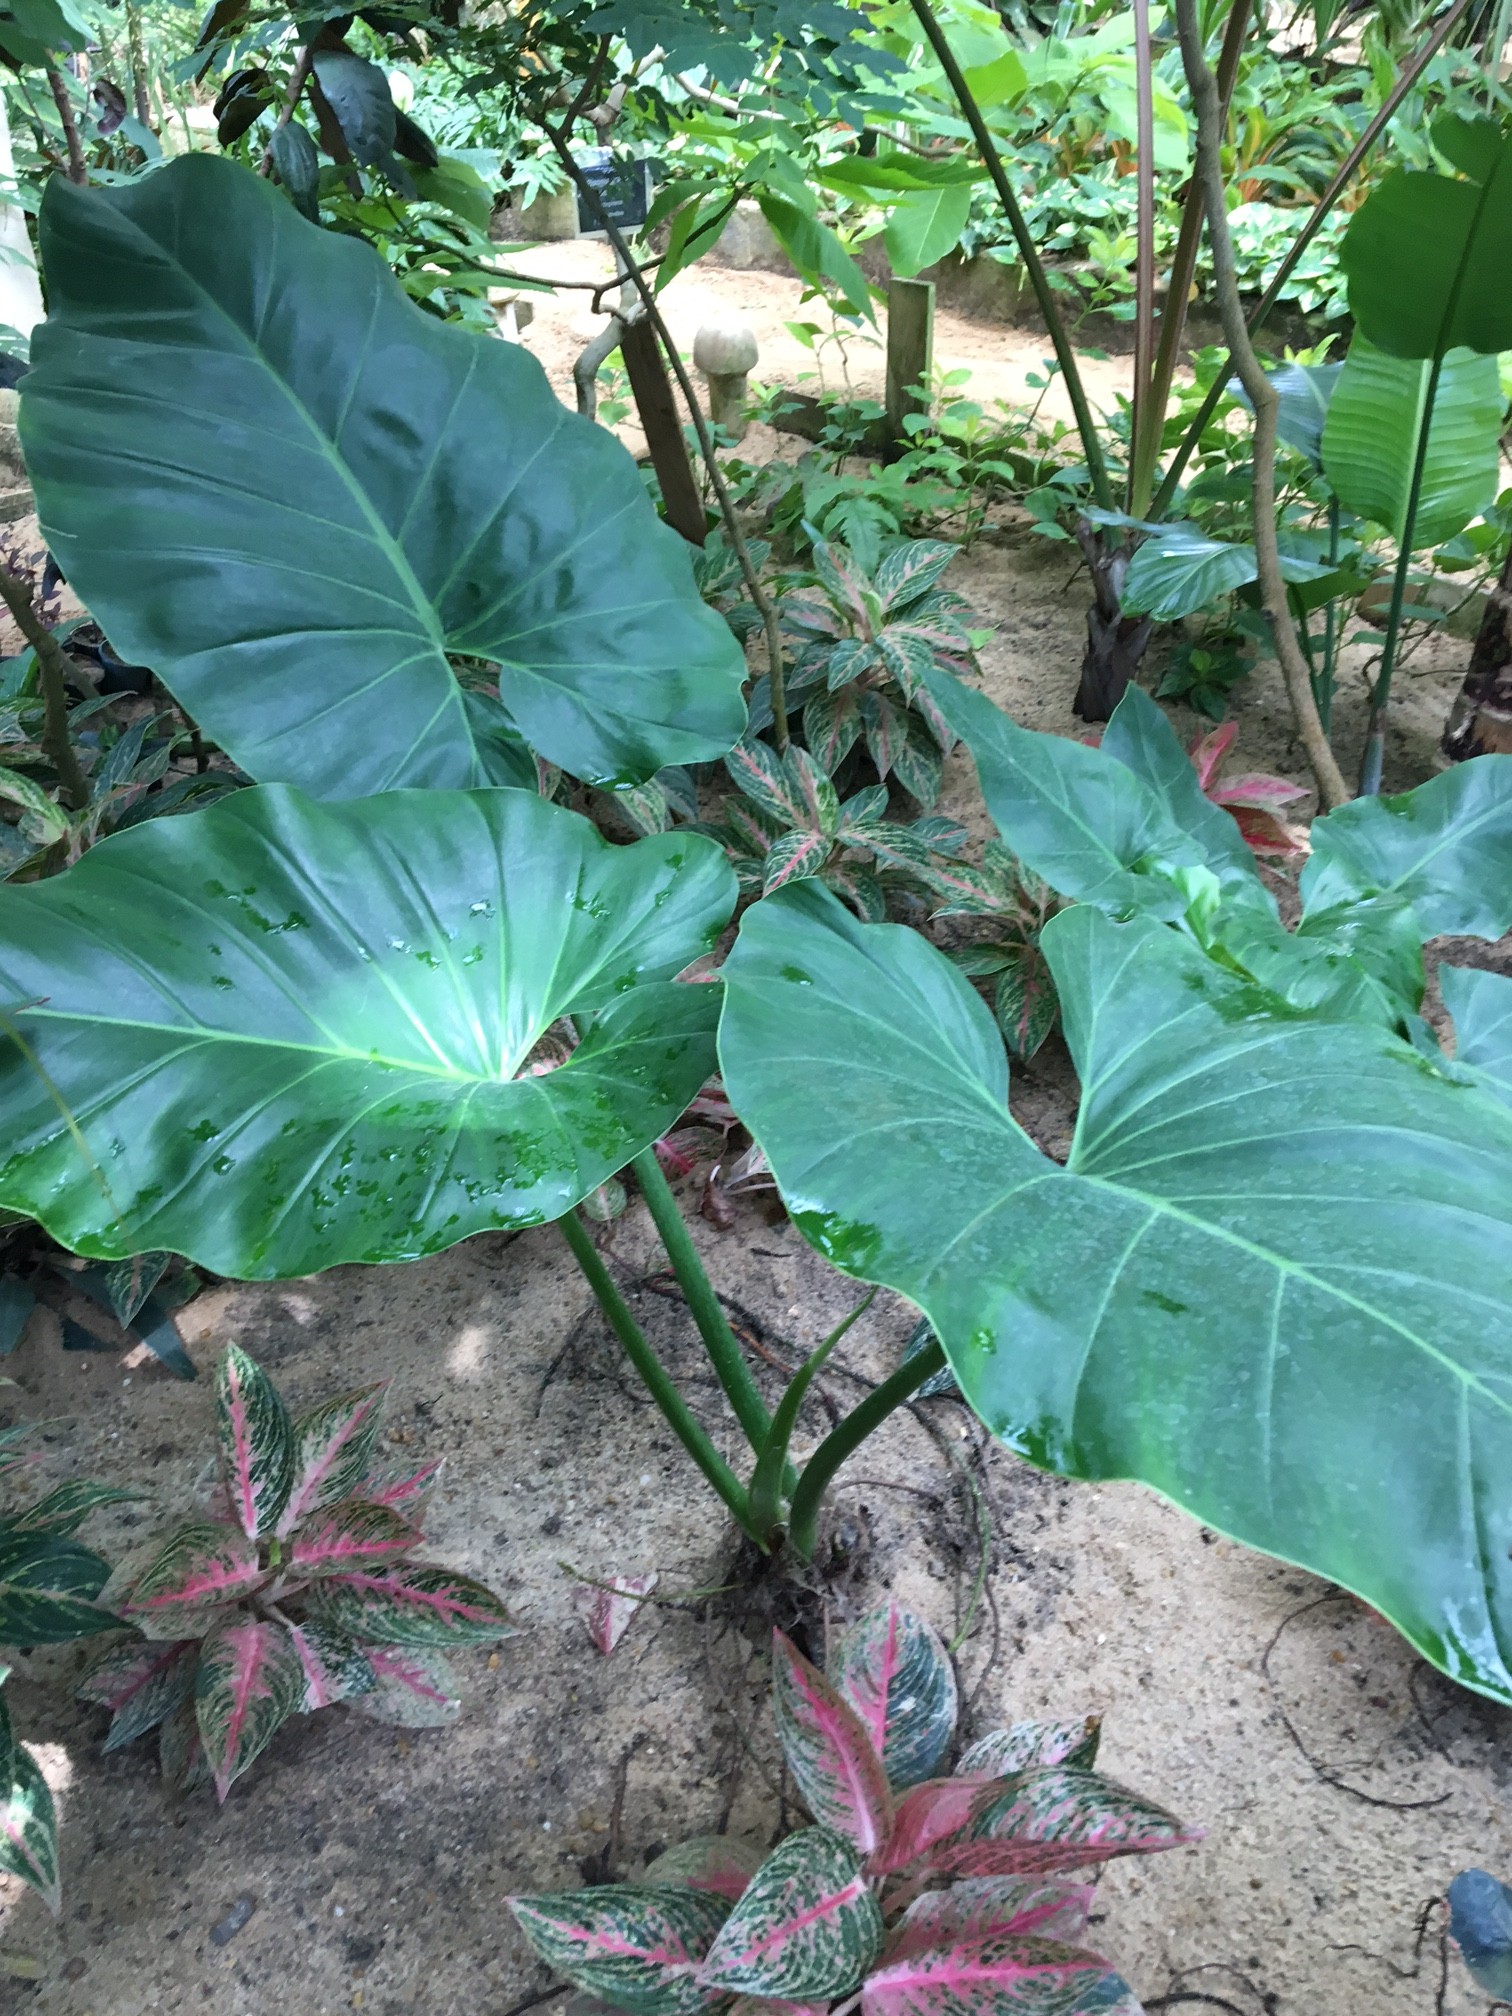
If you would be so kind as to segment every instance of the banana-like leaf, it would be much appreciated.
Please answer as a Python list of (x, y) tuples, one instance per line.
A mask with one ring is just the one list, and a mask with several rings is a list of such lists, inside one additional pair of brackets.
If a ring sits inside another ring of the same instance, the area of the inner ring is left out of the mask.
[(1050, 1873), (1098, 1863), (1128, 1854), (1158, 1852), (1204, 1838), (1163, 1808), (1093, 1772), (1061, 1766), (1033, 1770), (985, 1789), (978, 1797), (971, 1819), (958, 1835), (930, 1850), (927, 1865), (938, 1872), (969, 1877)]
[(924, 1893), (910, 1905), (885, 1949), (884, 1964), (890, 1966), (913, 1955), (956, 1941), (990, 1934), (1035, 1933), (1041, 1937), (1074, 1943), (1083, 1936), (1095, 1891), (1089, 1886), (1073, 1886), (1054, 1880), (1002, 1876), (962, 1880), (946, 1890)]
[(116, 1620), (96, 1600), (108, 1577), (108, 1564), (78, 1541), (51, 1533), (0, 1527), (0, 1644), (27, 1645), (64, 1642), (114, 1628)]
[(371, 1463), (387, 1388), (385, 1381), (336, 1397), (313, 1408), (294, 1423), (295, 1463), (289, 1494), (277, 1530), (281, 1538), (313, 1512), (356, 1495)]
[[(1428, 402), (1431, 360), (1400, 358), (1377, 348), (1357, 330), (1332, 401), (1323, 435), (1323, 463), (1328, 480), (1346, 508), (1389, 530), (1398, 544), (1407, 536), (1408, 511), (1419, 436)], [(1434, 547), (1458, 533), (1496, 497), (1499, 477), (1499, 439), (1504, 403), (1496, 358), (1457, 348), (1443, 357), (1432, 407), (1420, 497), (1412, 528), (1412, 550)]]
[[(712, 841), (681, 833), (610, 847), (582, 817), (521, 791), (407, 792), (324, 806), (277, 787), (237, 793), (201, 813), (148, 823), (107, 840), (61, 876), (0, 889), (0, 989), (28, 1005), (15, 1018), (23, 1042), (0, 1035), (0, 1086), (8, 1122), (0, 1202), (38, 1217), (68, 1246), (102, 1257), (167, 1246), (238, 1279), (300, 1275), (349, 1260), (391, 1260), (439, 1250), (481, 1229), (539, 1223), (570, 1208), (666, 1130), (712, 1069), (713, 989), (669, 982), (711, 943), (735, 902), (735, 877)], [(593, 1018), (581, 1043), (558, 1069), (535, 1068), (534, 1046), (566, 1015)]]
[(939, 1769), (953, 1736), (959, 1702), (954, 1669), (945, 1645), (923, 1619), (892, 1599), (862, 1616), (841, 1635), (828, 1663), (828, 1678), (861, 1719), (893, 1789), (904, 1788), (928, 1779)]
[(1392, 898), (1411, 906), (1422, 938), (1454, 933), (1496, 939), (1512, 927), (1512, 756), (1486, 755), (1456, 765), (1405, 794), (1357, 798), (1312, 824), (1312, 854), (1300, 877), (1305, 919), (1370, 898)]
[(1093, 1715), (1066, 1721), (1019, 1723), (988, 1733), (966, 1751), (956, 1768), (960, 1775), (985, 1774), (997, 1777), (1015, 1775), (1034, 1768), (1063, 1764), (1089, 1769), (1095, 1764), (1100, 1741), (1101, 1717)]
[(299, 1578), (341, 1574), (400, 1558), (418, 1545), (421, 1536), (395, 1509), (359, 1501), (348, 1501), (307, 1522), (293, 1537), (288, 1556), (288, 1572)]
[(447, 1726), (458, 1718), (461, 1708), (457, 1683), (442, 1652), (389, 1645), (372, 1645), (361, 1648), (363, 1657), (373, 1677), (373, 1685), (354, 1693), (348, 1702), (355, 1713), (389, 1725), (412, 1728)]
[(79, 1698), (110, 1710), (112, 1719), (102, 1747), (109, 1753), (163, 1722), (193, 1693), (198, 1649), (197, 1640), (145, 1641), (115, 1646), (87, 1669), (74, 1690)]
[(247, 1770), (288, 1717), (299, 1710), (305, 1691), (305, 1673), (285, 1626), (274, 1622), (242, 1621), (226, 1625), (209, 1637), (202, 1646), (194, 1691), (196, 1723), (219, 1801), (223, 1803), (233, 1782)]
[(985, 1006), (941, 953), (902, 927), (858, 925), (828, 893), (806, 885), (753, 907), (724, 971), (721, 1067), (730, 1098), (756, 1136), (799, 1227), (840, 1268), (906, 1294), (933, 1322), (965, 1395), (995, 1434), (1040, 1466), (1074, 1477), (1137, 1477), (1220, 1530), (1344, 1584), (1393, 1620), (1428, 1659), (1465, 1684), (1512, 1701), (1512, 1507), (1498, 1483), (1512, 1465), (1512, 1113), (1382, 1028), (1300, 1017), (1175, 933), (1142, 920), (1118, 927), (1083, 904), (1054, 918), (1043, 933), (1083, 1094), (1066, 1165), (1045, 1159), (1007, 1114), (1007, 1059)]
[(858, 1987), (880, 1951), (882, 1931), (881, 1913), (852, 1841), (829, 1828), (815, 1827), (791, 1835), (770, 1854), (723, 1925), (698, 1977), (705, 1987), (793, 2001), (839, 1997)]
[(1466, 179), (1400, 168), (1385, 177), (1353, 216), (1341, 246), (1341, 263), (1347, 277), (1351, 312), (1369, 341), (1401, 358), (1433, 358), (1459, 346), (1493, 356), (1512, 346), (1512, 301), (1504, 282), (1512, 255), (1512, 150), (1495, 121), (1448, 115), (1431, 128), (1434, 146), (1464, 172)]
[(1456, 1067), (1473, 1072), (1477, 1083), (1505, 1105), (1512, 1107), (1512, 979), (1502, 974), (1466, 968), (1441, 966), (1438, 975), (1441, 997), (1454, 1022)]
[(1039, 2012), (1055, 2006), (1050, 1997), (1068, 1984), (1105, 1976), (1106, 1964), (1093, 1953), (1035, 1934), (1004, 1933), (993, 1928), (889, 1961), (868, 1978), (862, 1992), (862, 2016), (996, 2016), (1012, 2011)]
[[(41, 521), (67, 576), (128, 661), (152, 666), (197, 721), (257, 781), (296, 783), (316, 796), (353, 797), (404, 784), (451, 788), (524, 780), (518, 734), (571, 773), (605, 784), (643, 779), (667, 763), (714, 759), (742, 733), (742, 658), (725, 622), (697, 596), (687, 545), (657, 520), (632, 460), (610, 435), (565, 410), (527, 350), (447, 326), (414, 306), (370, 246), (311, 225), (267, 182), (225, 158), (191, 154), (143, 180), (109, 189), (50, 188), (40, 228), (51, 315), (34, 340), (22, 428)], [(451, 654), (497, 663), (502, 704), (458, 684)]]
[[(774, 1631), (774, 1711), (779, 1742), (801, 1799), (819, 1825), (845, 1835), (866, 1855), (884, 1844), (892, 1826), (892, 1801), (880, 1753), (860, 1715), (780, 1631)], [(728, 1983), (754, 1992), (780, 1995), (787, 1991), (746, 1982)]]
[(169, 1640), (189, 1637), (209, 1626), (220, 1607), (237, 1602), (270, 1579), (254, 1544), (222, 1520), (191, 1520), (169, 1533), (118, 1600), (119, 1615), (150, 1639)]
[(724, 1998), (698, 1981), (699, 1968), (729, 1910), (726, 1901), (708, 1891), (642, 1884), (592, 1887), (574, 1892), (512, 1897), (506, 1900), (528, 1943), (553, 1970), (579, 1988), (640, 2016), (691, 2016)]
[(309, 1613), (317, 1621), (348, 1632), (357, 1642), (440, 1649), (493, 1642), (514, 1635), (516, 1630), (501, 1600), (478, 1581), (445, 1568), (417, 1563), (352, 1572), (316, 1581), (309, 1593)]
[(232, 1343), (218, 1361), (215, 1377), (216, 1422), (223, 1477), (233, 1514), (250, 1540), (273, 1533), (287, 1502), (294, 1472), (295, 1446), (292, 1426), (284, 1403), (271, 1379), (244, 1350)]
[(348, 1634), (311, 1621), (287, 1624), (288, 1635), (300, 1664), (304, 1681), (300, 1712), (307, 1713), (372, 1692), (377, 1683), (377, 1675), (370, 1659)]
[(647, 1866), (642, 1881), (705, 1890), (734, 1902), (738, 1899), (762, 1863), (764, 1853), (758, 1845), (738, 1836), (700, 1834), (665, 1851)]
[(35, 1758), (23, 1746), (12, 1743), (0, 1782), (0, 1872), (16, 1876), (37, 1890), (55, 1917), (61, 1907), (61, 1888), (58, 1862), (56, 1813), (51, 1791)]

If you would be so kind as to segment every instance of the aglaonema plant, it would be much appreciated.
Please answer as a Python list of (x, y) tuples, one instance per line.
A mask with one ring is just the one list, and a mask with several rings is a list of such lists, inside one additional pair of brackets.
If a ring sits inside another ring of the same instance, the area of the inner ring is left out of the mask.
[(424, 1543), (421, 1523), (440, 1463), (391, 1472), (376, 1467), (385, 1388), (381, 1383), (337, 1396), (292, 1419), (273, 1382), (245, 1351), (231, 1345), (216, 1366), (218, 1482), (203, 1514), (177, 1524), (116, 1572), (102, 1598), (137, 1635), (95, 1660), (79, 1683), (79, 1697), (111, 1712), (106, 1751), (157, 1729), (163, 1776), (181, 1793), (212, 1783), (221, 1802), (291, 1716), (345, 1703), (369, 1718), (410, 1727), (444, 1726), (460, 1706), (446, 1652), (497, 1641), (515, 1632), (502, 1600), (475, 1579), (412, 1556)]
[(865, 2016), (903, 2016), (922, 2010), (985, 2012), (1009, 2009), (1031, 2016), (1137, 2016), (1140, 2006), (1126, 1982), (1084, 1942), (1094, 1891), (1065, 1877), (1118, 1856), (1169, 1849), (1202, 1838), (1169, 1813), (1097, 1773), (1098, 1719), (1016, 1724), (981, 1737), (947, 1772), (958, 1708), (950, 1655), (925, 1621), (891, 1601), (859, 1619), (835, 1643), (826, 1674), (810, 1663), (780, 1631), (774, 1635), (774, 1712), (782, 1754), (810, 1822), (767, 1851), (737, 1836), (698, 1836), (657, 1856), (639, 1881), (509, 1900), (524, 1937), (546, 1963), (599, 2005), (659, 2016), (790, 2005), (812, 2016), (859, 2007)]

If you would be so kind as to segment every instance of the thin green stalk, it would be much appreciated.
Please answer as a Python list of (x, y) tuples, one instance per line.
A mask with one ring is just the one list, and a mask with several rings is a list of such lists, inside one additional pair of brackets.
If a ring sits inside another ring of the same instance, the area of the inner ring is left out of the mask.
[(719, 1382), (754, 1451), (760, 1451), (769, 1437), (773, 1421), (707, 1274), (652, 1147), (635, 1157), (631, 1165), (690, 1311), (699, 1330)]
[(1395, 572), (1382, 653), (1381, 668), (1371, 693), (1359, 786), (1360, 796), (1375, 795), (1380, 791), (1384, 759), (1385, 718), (1396, 659), (1417, 515), (1419, 510), (1442, 357), (1433, 358), (1419, 423), (1411, 482)]
[(1126, 494), (1133, 515), (1134, 469), (1143, 456), (1153, 461), (1162, 425), (1154, 404), (1155, 320), (1155, 207), (1153, 95), (1153, 56), (1149, 0), (1133, 0), (1136, 62), (1136, 292), (1134, 376), (1131, 418), (1130, 468)]
[[(1339, 634), (1337, 600), (1331, 598), (1325, 606), (1324, 659), (1323, 674), (1317, 694), (1318, 710), (1325, 734), (1331, 734), (1331, 706), (1336, 683)], [(1338, 568), (1341, 534), (1341, 507), (1337, 496), (1331, 496), (1329, 504), (1329, 564), (1331, 569)]]
[(952, 88), (1008, 220), (1058, 360), (1072, 406), (1096, 501), (1103, 509), (1114, 509), (1106, 464), (1075, 354), (1048, 278), (990, 132), (946, 36), (926, 0), (911, 0), (912, 8)]
[(760, 1451), (750, 1487), (751, 1518), (766, 1537), (774, 1538), (781, 1527), (783, 1491), (792, 1489), (788, 1451), (800, 1409), (815, 1376), (844, 1335), (876, 1298), (875, 1287), (839, 1322), (789, 1382), (775, 1412), (767, 1439)]
[[(1248, 329), (1252, 337), (1264, 325), (1291, 273), (1375, 143), (1434, 56), (1473, 1), (1455, 0), (1417, 53), (1402, 69), (1394, 86), (1332, 179), (1249, 317)], [(1150, 507), (1149, 516), (1157, 521), (1163, 517), (1192, 455), (1236, 368), (1232, 352), (1192, 421)]]
[(668, 1376), (624, 1301), (575, 1211), (570, 1211), (556, 1222), (611, 1326), (648, 1391), (683, 1446), (748, 1536), (765, 1552), (765, 1544), (752, 1527), (747, 1493), (690, 1411), (673, 1381)]
[(945, 1366), (945, 1356), (936, 1339), (869, 1393), (823, 1440), (805, 1466), (791, 1500), (788, 1531), (791, 1544), (803, 1559), (811, 1559), (816, 1542), (818, 1513), (825, 1494), (837, 1470), (886, 1417), (908, 1401), (917, 1389)]

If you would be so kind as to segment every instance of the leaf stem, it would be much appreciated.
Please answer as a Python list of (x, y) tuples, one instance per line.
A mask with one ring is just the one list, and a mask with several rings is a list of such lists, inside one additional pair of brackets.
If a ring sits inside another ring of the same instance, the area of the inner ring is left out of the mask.
[(1442, 353), (1432, 359), (1419, 421), (1411, 480), (1393, 582), (1379, 674), (1371, 691), (1359, 785), (1360, 796), (1379, 794), (1384, 762), (1385, 719), (1398, 648), (1417, 517), (1419, 513), (1434, 411), (1443, 361)]
[(65, 661), (56, 638), (35, 613), (30, 587), (10, 572), (0, 568), (0, 596), (36, 657), (44, 702), (43, 749), (57, 774), (64, 799), (71, 810), (82, 810), (89, 800), (89, 788), (68, 731), (68, 710)]
[(753, 1529), (746, 1491), (694, 1416), (655, 1354), (619, 1292), (574, 1209), (556, 1222), (608, 1321), (651, 1396), (683, 1446), (747, 1535), (765, 1552), (765, 1544)]
[(1103, 509), (1114, 509), (1105, 460), (1075, 355), (1059, 307), (1025, 219), (981, 111), (944, 32), (926, 0), (911, 0), (912, 8), (952, 88), (1008, 220), (1059, 363), (1072, 406), (1096, 501)]
[(947, 1363), (937, 1338), (868, 1394), (823, 1440), (805, 1465), (792, 1499), (789, 1516), (789, 1540), (802, 1559), (811, 1560), (816, 1542), (818, 1513), (823, 1497), (837, 1470), (877, 1427)]
[(290, 125), (311, 73), (316, 52), (313, 35), (303, 46), (292, 73), (285, 101), (259, 163), (257, 173), (264, 178), (271, 177), (274, 169), (274, 144), (278, 135)]
[(635, 1157), (631, 1166), (721, 1386), (754, 1451), (762, 1449), (769, 1436), (773, 1421), (702, 1262), (653, 1148), (648, 1148)]
[(792, 1475), (788, 1459), (789, 1445), (802, 1404), (814, 1377), (849, 1329), (874, 1300), (878, 1289), (872, 1287), (864, 1298), (842, 1318), (789, 1382), (776, 1410), (766, 1442), (760, 1449), (750, 1488), (752, 1517), (763, 1532), (774, 1537), (780, 1529), (782, 1516), (781, 1499), (783, 1490), (794, 1488), (785, 1480)]

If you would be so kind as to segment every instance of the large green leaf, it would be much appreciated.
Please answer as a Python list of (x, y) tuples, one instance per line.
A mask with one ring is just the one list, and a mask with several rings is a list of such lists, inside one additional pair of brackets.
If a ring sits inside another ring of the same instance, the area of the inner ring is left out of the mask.
[(906, 1294), (932, 1321), (965, 1394), (994, 1432), (1034, 1462), (1071, 1476), (1139, 1478), (1221, 1530), (1344, 1584), (1394, 1620), (1430, 1660), (1467, 1684), (1512, 1701), (1512, 1506), (1503, 1487), (1512, 1455), (1512, 1113), (1379, 1027), (1292, 1016), (1182, 935), (1142, 919), (1120, 926), (1082, 905), (1052, 920), (1044, 936), (1083, 1093), (1068, 1165), (1045, 1159), (1007, 1114), (1007, 1062), (986, 1007), (943, 955), (903, 927), (858, 925), (826, 891), (803, 885), (755, 906), (727, 963), (720, 1050), (725, 1081), (805, 1235), (843, 1269)]
[(1466, 180), (1401, 168), (1386, 176), (1354, 216), (1342, 242), (1340, 259), (1348, 279), (1350, 309), (1360, 330), (1380, 348), (1405, 358), (1433, 358), (1458, 346), (1493, 355), (1512, 346), (1512, 295), (1505, 278), (1512, 261), (1512, 152), (1495, 122), (1449, 115), (1435, 122), (1431, 135), (1438, 150), (1466, 173)]
[(909, 276), (945, 257), (958, 243), (967, 222), (971, 200), (971, 185), (959, 183), (923, 190), (908, 191), (900, 195), (889, 211), (885, 232), (885, 245), (891, 266), (896, 274)]
[[(153, 666), (206, 731), (254, 778), (347, 798), (402, 784), (461, 787), (520, 779), (517, 731), (553, 762), (594, 781), (641, 779), (667, 763), (715, 758), (741, 734), (743, 662), (725, 623), (697, 597), (687, 546), (657, 521), (632, 460), (610, 436), (565, 410), (526, 350), (446, 326), (412, 305), (372, 248), (309, 224), (265, 181), (223, 158), (191, 155), (136, 183), (80, 191), (58, 177), (44, 199), (41, 235), (51, 314), (35, 338), (21, 427), (43, 527), (69, 578), (125, 658)], [(458, 684), (447, 654), (497, 662), (503, 706)]]
[(1395, 898), (1412, 906), (1422, 938), (1453, 933), (1496, 939), (1512, 927), (1512, 757), (1490, 754), (1459, 764), (1402, 795), (1359, 798), (1315, 821), (1311, 830), (1312, 853), (1300, 879), (1307, 917), (1368, 898)]
[(1456, 1065), (1474, 1072), (1477, 1082), (1505, 1105), (1512, 1107), (1512, 979), (1502, 974), (1467, 968), (1442, 966), (1438, 975), (1443, 1002), (1454, 1021)]
[[(1408, 507), (1419, 436), (1430, 392), (1431, 361), (1390, 356), (1357, 331), (1328, 410), (1322, 438), (1324, 469), (1344, 506), (1390, 531), (1399, 544), (1407, 534)], [(1431, 413), (1421, 493), (1412, 531), (1413, 550), (1434, 546), (1454, 536), (1495, 498), (1499, 477), (1499, 435), (1504, 404), (1496, 358), (1457, 348), (1443, 358)]]
[[(1159, 621), (1181, 620), (1257, 579), (1258, 565), (1254, 545), (1216, 540), (1191, 523), (1179, 522), (1158, 528), (1143, 541), (1130, 561), (1122, 603), (1127, 614), (1147, 614)], [(1321, 563), (1283, 549), (1280, 569), (1287, 582), (1303, 583), (1318, 579), (1330, 571)]]
[[(9, 1154), (0, 1166), (0, 1202), (36, 1217), (73, 1249), (108, 1258), (152, 1248), (186, 1253), (221, 1274), (262, 1279), (440, 1250), (482, 1229), (533, 1224), (560, 1215), (661, 1134), (695, 1093), (713, 1061), (714, 990), (671, 978), (707, 948), (734, 906), (735, 878), (715, 844), (696, 835), (661, 835), (613, 848), (580, 816), (520, 791), (400, 792), (333, 806), (276, 786), (237, 793), (200, 813), (145, 824), (108, 840), (59, 877), (0, 889), (0, 991), (26, 1005), (0, 1045), (0, 1084)], [(565, 1016), (587, 1019), (583, 1040), (564, 1063), (570, 1030), (548, 1058), (532, 1052)]]

